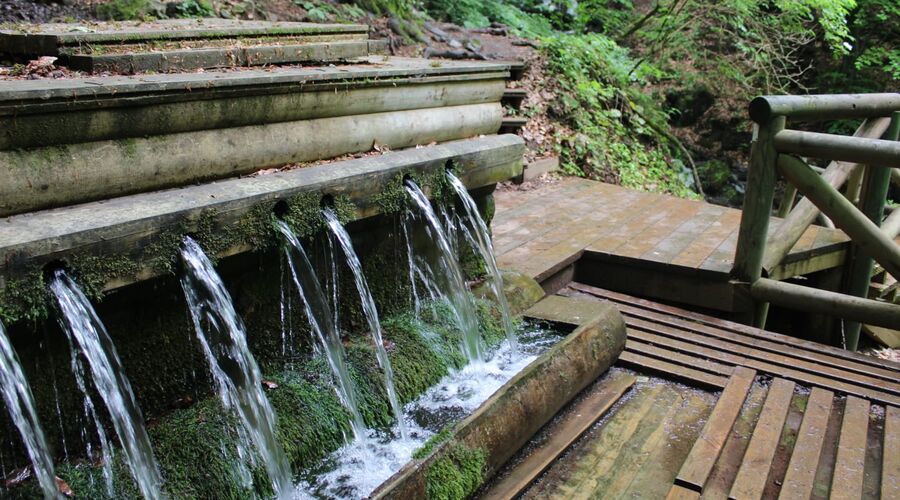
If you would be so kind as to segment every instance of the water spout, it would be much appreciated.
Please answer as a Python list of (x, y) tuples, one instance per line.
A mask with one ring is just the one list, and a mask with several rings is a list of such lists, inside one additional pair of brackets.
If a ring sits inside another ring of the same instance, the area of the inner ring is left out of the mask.
[[(462, 271), (456, 254), (448, 239), (446, 232), (426, 196), (412, 180), (406, 180), (406, 189), (425, 220), (427, 232), (438, 249), (436, 268), (430, 273), (420, 273), (420, 277), (430, 280), (441, 279), (441, 284), (426, 284), (426, 289), (439, 289), (448, 300), (456, 322), (463, 334), (462, 349), (469, 362), (484, 361), (484, 349), (474, 305), (468, 293)], [(432, 297), (438, 299), (442, 297)]]
[(498, 268), (489, 230), (476, 205), (465, 186), (452, 172), (448, 171), (447, 176), (454, 190), (463, 203), (464, 209), (473, 228), (475, 246), (488, 268), (489, 283), (500, 307), (502, 324), (512, 351), (518, 347), (509, 306), (504, 290), (502, 276)]
[(240, 421), (238, 455), (252, 461), (252, 449), (256, 450), (268, 474), (269, 479), (278, 498), (289, 498), (292, 490), (292, 477), (287, 457), (275, 436), (276, 418), (275, 413), (263, 390), (261, 372), (247, 345), (244, 325), (234, 309), (232, 300), (212, 264), (197, 243), (189, 237), (185, 237), (181, 255), (184, 266), (181, 282), (198, 338), (202, 346), (211, 370), (219, 396), (224, 406), (234, 412)]
[(88, 299), (74, 281), (62, 270), (57, 270), (50, 284), (50, 289), (54, 296), (61, 315), (60, 322), (73, 348), (72, 359), (79, 388), (84, 392), (86, 409), (95, 421), (104, 453), (107, 481), (109, 488), (111, 459), (108, 442), (84, 384), (83, 369), (73, 345), (77, 344), (87, 363), (94, 385), (106, 404), (112, 423), (124, 452), (125, 459), (141, 493), (145, 498), (152, 499), (160, 498), (162, 480), (144, 424), (144, 420), (135, 400), (133, 392), (111, 339)]
[(348, 264), (353, 274), (357, 290), (359, 294), (363, 310), (366, 317), (375, 347), (377, 360), (384, 373), (385, 386), (389, 401), (396, 420), (400, 434), (403, 439), (407, 439), (407, 432), (402, 409), (399, 403), (394, 384), (394, 378), (392, 366), (384, 346), (382, 329), (376, 305), (363, 272), (361, 264), (353, 246), (349, 235), (332, 209), (324, 209), (323, 215), (331, 231), (343, 250)]
[(42, 428), (38, 419), (31, 390), (26, 380), (20, 364), (2, 324), (0, 324), (0, 387), (10, 415), (21, 435), (36, 476), (46, 499), (52, 499), (60, 497), (56, 484), (52, 458)]
[(351, 427), (355, 438), (365, 437), (365, 426), (359, 408), (356, 388), (345, 361), (345, 351), (330, 308), (304, 248), (294, 233), (284, 222), (278, 221), (276, 225), (288, 244), (285, 248), (285, 252), (293, 279), (301, 297), (310, 326), (324, 353), (335, 380), (335, 390), (341, 402), (351, 415)]

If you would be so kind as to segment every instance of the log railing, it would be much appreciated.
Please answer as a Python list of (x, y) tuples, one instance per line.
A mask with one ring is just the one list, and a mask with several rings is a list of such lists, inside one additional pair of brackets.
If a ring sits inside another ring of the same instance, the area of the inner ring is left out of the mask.
[[(886, 195), (893, 170), (900, 167), (900, 93), (872, 94), (757, 97), (750, 103), (750, 115), (755, 124), (742, 219), (732, 275), (734, 279), (747, 285), (754, 301), (753, 324), (764, 328), (769, 303), (809, 312), (825, 314), (843, 319), (846, 348), (856, 349), (861, 322), (900, 330), (900, 306), (866, 298), (874, 260), (896, 279), (900, 280), (900, 248), (894, 241), (900, 226), (899, 209), (882, 223)], [(844, 269), (842, 293), (810, 288), (769, 279), (769, 273), (779, 266), (810, 225), (823, 214), (850, 237), (852, 243)], [(786, 129), (787, 120), (819, 121), (860, 118), (865, 120), (852, 137)], [(777, 214), (785, 219), (774, 231), (769, 231), (776, 181), (776, 172), (780, 172), (789, 183)], [(803, 157), (832, 161), (824, 170), (809, 166)], [(845, 183), (849, 184), (845, 196), (838, 192)], [(805, 196), (794, 205), (797, 194)]]

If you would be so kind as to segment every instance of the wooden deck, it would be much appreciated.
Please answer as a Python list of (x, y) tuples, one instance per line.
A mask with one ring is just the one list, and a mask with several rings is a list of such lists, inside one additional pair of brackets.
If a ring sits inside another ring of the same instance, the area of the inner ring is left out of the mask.
[[(744, 305), (728, 283), (735, 250), (741, 214), (740, 210), (659, 194), (635, 191), (618, 186), (576, 178), (568, 178), (530, 191), (499, 191), (495, 196), (497, 211), (492, 225), (499, 266), (518, 269), (543, 282), (574, 262), (591, 263), (583, 272), (604, 275), (603, 286), (645, 296), (677, 301), (727, 311), (741, 310)], [(770, 273), (775, 280), (839, 266), (843, 262), (848, 240), (841, 231), (812, 226), (795, 245), (784, 264)], [(777, 226), (782, 220), (773, 217), (772, 226)], [(660, 280), (660, 272), (666, 273), (667, 279)], [(582, 276), (584, 282), (597, 281)]]
[[(729, 281), (741, 211), (578, 179), (567, 179), (529, 191), (501, 191), (496, 194), (497, 211), (493, 225), (495, 247), (501, 267), (517, 269), (539, 280), (550, 295), (527, 312), (530, 316), (566, 323), (593, 301), (611, 301), (625, 317), (627, 345), (617, 364), (548, 425), (483, 493), (483, 498), (666, 498), (751, 499), (900, 498), (900, 364), (774, 333), (656, 301), (692, 305), (704, 310), (741, 312), (740, 289)], [(774, 275), (784, 279), (841, 265), (848, 240), (842, 232), (812, 226)]]
[[(796, 339), (655, 302), (572, 282), (531, 309), (528, 315), (562, 323), (590, 301), (612, 301), (623, 314), (627, 327), (626, 349), (617, 366), (540, 434), (524, 459), (484, 493), (485, 498), (499, 498), (498, 492), (520, 494), (525, 498), (675, 498), (746, 499), (773, 498), (900, 498), (900, 447), (900, 364)], [(622, 394), (625, 386), (631, 390), (614, 406), (609, 394)], [(639, 381), (632, 386), (622, 369), (633, 370)], [(522, 471), (539, 463), (541, 470)]]

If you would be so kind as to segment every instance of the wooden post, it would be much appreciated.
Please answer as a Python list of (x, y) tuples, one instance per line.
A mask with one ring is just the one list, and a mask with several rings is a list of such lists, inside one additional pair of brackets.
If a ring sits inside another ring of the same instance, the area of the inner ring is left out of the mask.
[(870, 220), (865, 216), (848, 200), (808, 167), (805, 162), (789, 155), (780, 155), (778, 165), (784, 175), (823, 212), (833, 219), (836, 226), (844, 231), (867, 254), (871, 256), (896, 278), (900, 276), (900, 248), (889, 238)]
[[(772, 209), (776, 176), (775, 166), (777, 155), (773, 142), (774, 135), (785, 129), (785, 120), (784, 116), (776, 116), (767, 122), (759, 124), (755, 127), (752, 145), (745, 197), (732, 275), (739, 280), (751, 285), (762, 276), (762, 262)], [(763, 302), (756, 305), (753, 324), (763, 329), (769, 305)]]
[(778, 211), (777, 216), (781, 218), (787, 217), (793, 207), (797, 193), (797, 189), (793, 184), (787, 183)]
[[(860, 200), (858, 204), (862, 213), (876, 225), (881, 225), (887, 193), (889, 188), (892, 169), (869, 166), (862, 186)], [(850, 249), (847, 267), (846, 280), (842, 291), (849, 295), (867, 298), (873, 267), (873, 259), (862, 251), (855, 243)], [(844, 336), (846, 344), (845, 348), (854, 352), (857, 348), (862, 323), (855, 321), (847, 321), (844, 325)], [(883, 139), (897, 141), (900, 134), (900, 112), (895, 112), (892, 116), (891, 124)]]
[[(763, 268), (766, 272), (778, 266), (800, 238), (805, 230), (815, 219), (820, 210), (807, 199), (801, 199), (787, 217), (785, 221), (767, 238), (763, 261)], [(842, 162), (831, 162), (821, 174), (823, 178), (836, 188), (840, 188), (854, 169), (859, 168), (858, 164), (854, 164)], [(870, 119), (863, 123), (854, 134), (855, 137), (881, 137), (887, 129), (890, 121), (886, 118)]]

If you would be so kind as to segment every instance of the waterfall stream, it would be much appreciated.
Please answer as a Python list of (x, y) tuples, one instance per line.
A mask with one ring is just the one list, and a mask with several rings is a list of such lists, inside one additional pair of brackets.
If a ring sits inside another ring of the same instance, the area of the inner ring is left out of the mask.
[(162, 480), (144, 424), (143, 418), (112, 341), (88, 299), (74, 281), (63, 270), (57, 270), (49, 286), (60, 312), (60, 323), (68, 337), (72, 350), (72, 362), (77, 384), (84, 394), (86, 410), (96, 424), (104, 457), (104, 473), (107, 479), (107, 487), (111, 490), (111, 455), (109, 443), (85, 384), (84, 372), (80, 356), (86, 360), (94, 386), (105, 403), (129, 468), (143, 496), (149, 499), (160, 498)]
[(402, 409), (399, 403), (394, 384), (393, 370), (388, 355), (384, 346), (382, 330), (376, 305), (363, 272), (361, 264), (353, 246), (349, 235), (332, 210), (324, 209), (323, 214), (331, 231), (343, 250), (347, 262), (352, 272), (365, 316), (369, 325), (379, 365), (383, 371), (386, 392), (402, 438), (408, 437)]
[(475, 203), (465, 186), (453, 173), (448, 171), (447, 175), (456, 193), (462, 201), (467, 216), (473, 230), (475, 246), (488, 268), (489, 283), (500, 308), (502, 322), (509, 344), (514, 351), (517, 343), (509, 306), (504, 290), (502, 276), (498, 268), (489, 230), (487, 224), (481, 216)]
[(198, 244), (189, 237), (185, 237), (181, 255), (184, 266), (181, 282), (198, 338), (205, 354), (220, 398), (224, 406), (235, 413), (240, 423), (238, 453), (242, 461), (253, 463), (257, 452), (279, 499), (290, 498), (292, 490), (292, 475), (286, 455), (275, 437), (276, 415), (264, 392), (261, 372), (247, 345), (245, 328), (234, 308), (232, 300), (214, 267)]
[(291, 229), (284, 222), (278, 221), (275, 225), (287, 242), (285, 252), (293, 280), (301, 297), (310, 326), (326, 358), (335, 380), (335, 389), (339, 399), (343, 405), (351, 414), (351, 427), (356, 438), (365, 436), (365, 426), (358, 405), (357, 390), (347, 367), (344, 348), (331, 310), (314, 270), (302, 245)]
[(426, 290), (439, 290), (448, 301), (458, 326), (463, 334), (462, 349), (469, 362), (484, 360), (484, 347), (477, 319), (475, 307), (469, 295), (460, 265), (445, 230), (427, 197), (413, 181), (406, 180), (406, 189), (425, 221), (427, 234), (437, 247), (437, 261), (431, 266), (419, 267), (418, 275), (425, 283)]
[(2, 324), (0, 324), (0, 387), (10, 415), (20, 434), (45, 498), (52, 499), (60, 497), (56, 484), (52, 457), (35, 410), (33, 396), (18, 359)]

